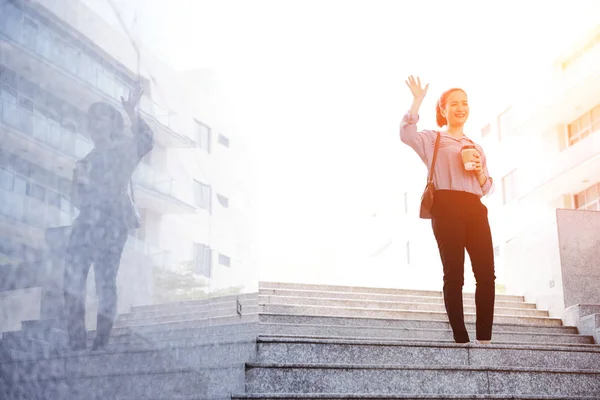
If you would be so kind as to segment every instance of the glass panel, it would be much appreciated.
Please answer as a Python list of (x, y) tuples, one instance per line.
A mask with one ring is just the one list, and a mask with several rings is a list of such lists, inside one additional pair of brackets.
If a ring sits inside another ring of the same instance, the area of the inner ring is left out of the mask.
[(61, 197), (59, 193), (52, 191), (48, 190), (47, 193), (46, 200), (49, 205), (58, 209), (60, 209), (61, 205)]
[(38, 34), (36, 44), (36, 52), (43, 57), (47, 59), (50, 59), (52, 55), (52, 47), (51, 34), (49, 30), (43, 26), (38, 26)]
[(592, 122), (599, 122), (600, 120), (600, 105), (598, 105), (591, 110), (591, 118)]
[(598, 187), (596, 184), (585, 191), (586, 204), (587, 203), (588, 203), (598, 199)]
[(21, 41), (23, 24), (22, 23), (22, 13), (20, 9), (11, 3), (6, 3), (3, 10), (5, 14), (4, 21), (4, 28), (3, 33), (11, 39), (19, 42)]
[(61, 128), (59, 124), (57, 122), (48, 120), (48, 143), (52, 146), (57, 149), (61, 149)]
[(31, 50), (35, 51), (37, 47), (37, 38), (38, 34), (37, 29), (37, 23), (32, 20), (33, 19), (28, 18), (24, 18), (23, 29), (23, 44)]
[(48, 134), (49, 136), (49, 127), (46, 118), (40, 116), (36, 116), (33, 122), (33, 137), (45, 143), (49, 141)]
[(28, 189), (28, 181), (25, 179), (21, 177), (17, 176), (14, 177), (14, 182), (13, 191), (18, 194), (23, 196), (27, 195)]
[(585, 197), (585, 191), (575, 195), (575, 206), (577, 209), (580, 208), (586, 204)]
[(9, 171), (2, 169), (0, 169), (0, 188), (4, 189), (5, 190), (12, 191), (13, 189), (13, 183), (14, 175)]
[(591, 122), (590, 114), (588, 113), (586, 113), (580, 117), (579, 120), (579, 126), (582, 130), (587, 128), (590, 126)]
[(62, 151), (69, 155), (75, 156), (75, 135), (70, 131), (66, 129), (61, 128), (60, 132), (61, 138), (61, 143), (60, 147)]
[(6, 210), (6, 215), (19, 221), (23, 220), (23, 211), (24, 207), (23, 206), (25, 197), (18, 195), (14, 193), (6, 193), (5, 191), (4, 196), (6, 201), (6, 205), (5, 212)]
[(16, 104), (10, 104), (12, 103), (5, 102), (3, 106), (3, 113), (2, 118), (4, 123), (16, 129), (20, 129), (20, 120)]
[(578, 121), (574, 121), (574, 122), (568, 125), (568, 133), (569, 137), (576, 135), (579, 131), (579, 126)]
[(28, 195), (43, 202), (44, 200), (45, 202), (45, 189), (41, 186), (37, 184), (30, 182), (29, 185), (29, 190)]

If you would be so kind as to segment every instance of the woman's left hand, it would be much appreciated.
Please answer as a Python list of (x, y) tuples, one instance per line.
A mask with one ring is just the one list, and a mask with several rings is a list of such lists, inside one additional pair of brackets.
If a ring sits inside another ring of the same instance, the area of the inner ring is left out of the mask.
[(483, 168), (481, 158), (479, 152), (477, 152), (473, 154), (473, 156), (475, 160), (475, 167), (474, 171), (476, 174), (478, 176), (483, 174)]

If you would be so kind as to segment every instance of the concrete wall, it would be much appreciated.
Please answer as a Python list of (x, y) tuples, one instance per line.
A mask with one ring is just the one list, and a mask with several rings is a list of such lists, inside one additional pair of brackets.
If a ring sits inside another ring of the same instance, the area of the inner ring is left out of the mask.
[(592, 304), (600, 305), (600, 212), (594, 211), (573, 210), (559, 209), (557, 213), (558, 231), (558, 239), (560, 247), (560, 259), (562, 267), (562, 275), (565, 306), (570, 307), (575, 305)]

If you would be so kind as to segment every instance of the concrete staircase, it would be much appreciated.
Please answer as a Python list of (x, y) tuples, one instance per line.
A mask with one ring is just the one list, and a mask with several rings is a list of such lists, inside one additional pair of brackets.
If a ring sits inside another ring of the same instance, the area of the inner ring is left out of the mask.
[[(591, 336), (579, 335), (576, 328), (566, 326), (518, 296), (497, 295), (493, 345), (454, 344), (440, 292), (276, 283), (260, 283), (260, 293), (170, 304), (136, 307), (130, 313), (119, 316), (109, 348), (104, 352), (72, 353), (51, 349), (22, 349), (12, 352), (12, 360), (0, 363), (0, 398), (12, 399), (269, 399), (600, 399), (600, 349)], [(465, 294), (465, 311), (470, 333), (474, 338), (474, 302), (472, 294)], [(18, 332), (8, 336), (14, 345), (18, 341)]]
[[(582, 399), (600, 399), (600, 346), (594, 345), (592, 337), (579, 335), (576, 328), (563, 326), (560, 320), (551, 318), (532, 304), (525, 303), (523, 297), (498, 295), (496, 303), (493, 345), (461, 345), (453, 343), (443, 304), (442, 294), (438, 292), (294, 284), (262, 283), (260, 289), (260, 332), (256, 361), (246, 364), (246, 393), (233, 396), (236, 400), (253, 399)], [(465, 294), (465, 312), (470, 334), (474, 338), (474, 299), (472, 294)]]

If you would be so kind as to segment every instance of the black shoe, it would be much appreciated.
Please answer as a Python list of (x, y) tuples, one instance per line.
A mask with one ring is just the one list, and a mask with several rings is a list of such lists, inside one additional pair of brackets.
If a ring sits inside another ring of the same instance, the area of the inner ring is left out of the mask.
[(104, 350), (107, 346), (107, 344), (108, 340), (103, 338), (96, 337), (93, 342), (92, 349), (90, 350), (95, 351), (99, 351)]

